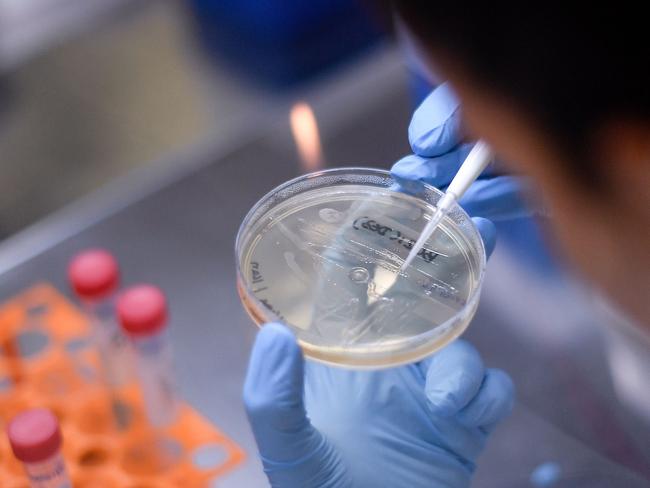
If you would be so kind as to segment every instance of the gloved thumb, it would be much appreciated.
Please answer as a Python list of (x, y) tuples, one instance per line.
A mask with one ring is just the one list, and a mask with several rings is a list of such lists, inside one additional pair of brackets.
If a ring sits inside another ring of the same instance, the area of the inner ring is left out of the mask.
[(344, 470), (333, 448), (322, 435), (311, 424), (307, 417), (303, 400), (304, 372), (304, 359), (294, 336), (289, 329), (280, 324), (267, 324), (259, 332), (252, 351), (243, 392), (245, 406), (267, 475), (273, 487), (316, 486), (344, 486)]
[(448, 83), (443, 83), (434, 90), (421, 104), (414, 113), (410, 123), (408, 132), (410, 145), (414, 153), (420, 156), (429, 158), (440, 156), (451, 151), (461, 142), (461, 127), (462, 121), (459, 100)]
[(478, 352), (470, 343), (460, 339), (454, 341), (430, 357), (419, 363), (420, 368), (426, 377), (425, 393), (429, 401), (430, 409), (437, 415), (444, 417), (454, 416), (472, 400), (478, 392), (484, 379), (485, 369), (483, 362)]
[(497, 231), (495, 225), (490, 220), (480, 217), (472, 217), (472, 220), (476, 226), (480, 234), (483, 241), (486, 253), (486, 258), (489, 259), (496, 246), (497, 238)]

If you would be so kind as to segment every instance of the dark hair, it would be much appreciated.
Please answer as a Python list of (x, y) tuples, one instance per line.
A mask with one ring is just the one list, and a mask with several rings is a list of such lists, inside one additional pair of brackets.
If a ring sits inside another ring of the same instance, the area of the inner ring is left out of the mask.
[(537, 124), (557, 142), (572, 164), (571, 171), (582, 178), (591, 175), (595, 184), (598, 177), (591, 166), (595, 131), (605, 123), (624, 119), (650, 122), (650, 47), (647, 18), (641, 3), (624, 2), (601, 7), (592, 2), (580, 9), (547, 2), (519, 4), (492, 2), (394, 0), (397, 12), (416, 37), (433, 52), (454, 59), (473, 80), (506, 97), (529, 113)]

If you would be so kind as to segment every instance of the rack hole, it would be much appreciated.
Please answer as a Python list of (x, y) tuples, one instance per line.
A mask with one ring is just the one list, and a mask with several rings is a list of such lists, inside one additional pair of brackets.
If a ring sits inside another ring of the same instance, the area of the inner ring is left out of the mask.
[(97, 382), (97, 373), (94, 367), (87, 364), (77, 364), (76, 370), (79, 376), (89, 383)]
[(215, 468), (222, 464), (227, 460), (228, 454), (222, 446), (218, 444), (208, 444), (195, 449), (192, 455), (192, 461), (194, 465), (203, 470), (207, 470)]
[(9, 391), (13, 386), (13, 381), (8, 377), (0, 377), (0, 393), (3, 393)]
[(65, 348), (68, 353), (73, 354), (85, 349), (90, 345), (88, 338), (83, 336), (72, 339), (68, 340), (65, 345)]
[(145, 475), (158, 474), (165, 471), (176, 463), (182, 457), (183, 451), (182, 445), (176, 440), (169, 438), (161, 438), (157, 439), (140, 439), (125, 449), (122, 458), (122, 466), (129, 474), (140, 475)]
[(91, 448), (84, 451), (79, 457), (78, 461), (81, 466), (86, 467), (94, 467), (99, 466), (103, 464), (108, 460), (109, 456), (108, 452), (101, 448)]
[(39, 317), (47, 313), (48, 309), (48, 305), (44, 303), (35, 303), (29, 305), (27, 309), (27, 315), (30, 317)]
[(32, 330), (30, 331), (24, 331), (18, 334), (17, 338), (18, 348), (21, 356), (28, 359), (38, 355), (49, 345), (49, 336), (44, 332), (36, 330)]

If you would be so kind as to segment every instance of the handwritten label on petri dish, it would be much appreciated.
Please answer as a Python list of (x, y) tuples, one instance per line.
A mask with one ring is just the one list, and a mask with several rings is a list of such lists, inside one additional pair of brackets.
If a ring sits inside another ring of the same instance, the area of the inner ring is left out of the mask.
[[(363, 229), (373, 232), (392, 241), (396, 241), (406, 249), (411, 250), (416, 240), (403, 235), (399, 230), (394, 229), (389, 226), (383, 225), (370, 217), (364, 216), (355, 219), (352, 225), (355, 230), (359, 231)], [(418, 256), (422, 258), (425, 262), (430, 263), (437, 258), (440, 254), (426, 248), (423, 248), (418, 252)]]

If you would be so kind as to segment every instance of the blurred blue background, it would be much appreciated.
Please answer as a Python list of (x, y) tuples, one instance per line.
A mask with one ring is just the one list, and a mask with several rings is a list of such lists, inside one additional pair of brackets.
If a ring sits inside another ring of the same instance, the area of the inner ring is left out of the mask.
[(383, 34), (373, 15), (378, 12), (354, 0), (315, 0), (307, 2), (296, 0), (189, 0), (200, 35), (206, 49), (216, 60), (225, 62), (251, 80), (261, 85), (265, 84), (279, 89), (286, 88), (324, 73), (340, 63), (350, 60), (366, 51), (378, 41)]

